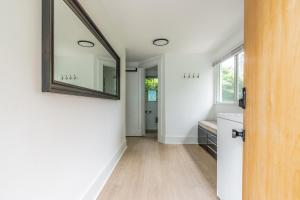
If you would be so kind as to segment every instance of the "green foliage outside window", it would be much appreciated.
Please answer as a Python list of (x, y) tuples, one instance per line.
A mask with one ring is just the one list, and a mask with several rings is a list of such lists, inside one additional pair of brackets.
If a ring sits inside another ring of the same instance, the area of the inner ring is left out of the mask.
[(234, 71), (233, 71), (229, 68), (223, 68), (222, 71), (222, 100), (225, 101), (234, 101), (235, 97), (234, 88)]
[(151, 90), (158, 90), (158, 79), (156, 78), (146, 78), (145, 81), (145, 85), (146, 91)]
[(235, 81), (235, 71), (234, 67), (235, 63), (234, 57), (232, 57), (228, 59), (221, 63), (220, 68), (221, 93), (222, 101), (225, 102), (231, 102), (235, 100), (235, 85), (234, 87)]
[(242, 98), (242, 90), (244, 86), (244, 52), (242, 52), (237, 55), (229, 58), (220, 63), (220, 97), (219, 101), (222, 102), (234, 102), (238, 100), (236, 99)]

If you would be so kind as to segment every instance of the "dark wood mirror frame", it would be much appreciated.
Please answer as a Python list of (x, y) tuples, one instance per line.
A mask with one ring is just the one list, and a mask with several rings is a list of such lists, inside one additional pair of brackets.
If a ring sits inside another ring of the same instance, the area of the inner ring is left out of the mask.
[(54, 34), (53, 30), (54, 26), (54, 0), (43, 0), (42, 3), (42, 92), (50, 92), (83, 96), (120, 100), (120, 58), (103, 35), (77, 0), (63, 0), (89, 30), (99, 41), (111, 55), (116, 61), (116, 80), (117, 82), (116, 87), (117, 94), (115, 95), (102, 92), (95, 90), (61, 82), (54, 80)]

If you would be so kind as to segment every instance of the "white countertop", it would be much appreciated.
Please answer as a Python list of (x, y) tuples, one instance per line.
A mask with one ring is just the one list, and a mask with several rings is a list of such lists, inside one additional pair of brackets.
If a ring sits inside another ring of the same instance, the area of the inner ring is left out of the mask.
[(217, 122), (215, 121), (199, 121), (198, 125), (199, 123), (199, 127), (200, 126), (206, 129), (215, 134), (217, 134)]
[(243, 123), (243, 114), (241, 113), (220, 113), (216, 116), (219, 118), (225, 119), (236, 122), (244, 124)]

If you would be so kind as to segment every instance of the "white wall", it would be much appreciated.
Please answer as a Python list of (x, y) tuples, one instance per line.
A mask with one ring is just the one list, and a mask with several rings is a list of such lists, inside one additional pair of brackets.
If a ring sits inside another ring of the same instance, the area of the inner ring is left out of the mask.
[(1, 15), (0, 20), (1, 26), (0, 69), (1, 79), (0, 89), (1, 93), (0, 104), (0, 178), (0, 199), (5, 200), (75, 200), (83, 198), (90, 199), (96, 195), (110, 170), (125, 146), (125, 50), (116, 31), (107, 20), (109, 15), (105, 11), (100, 1), (92, 0), (82, 0), (83, 5), (115, 49), (121, 58), (121, 101), (118, 101), (41, 92), (41, 0), (35, 0), (21, 1), (17, 0), (1, 1), (0, 11)]
[[(165, 89), (165, 143), (197, 143), (197, 129), (198, 121), (210, 118), (211, 111), (213, 104), (213, 69), (208, 55), (204, 54), (165, 54), (165, 71), (164, 75)], [(200, 75), (199, 79), (184, 79), (184, 73), (196, 73)]]
[[(55, 67), (54, 74), (54, 79), (58, 81), (61, 81), (67, 83), (72, 84), (83, 87), (90, 88), (94, 88), (94, 63), (95, 59), (93, 55), (79, 55), (75, 56), (55, 56), (54, 63)], [(64, 76), (70, 76), (68, 75), (74, 76), (72, 75), (76, 75), (76, 80), (72, 79), (72, 80), (68, 79), (67, 81)], [(61, 78), (63, 75), (64, 79), (62, 81)]]
[(212, 62), (227, 54), (228, 52), (232, 50), (236, 47), (242, 44), (244, 40), (244, 27), (242, 22), (241, 25), (236, 29), (235, 30), (228, 38), (224, 38), (224, 40), (217, 45), (209, 54), (210, 54), (210, 58)]

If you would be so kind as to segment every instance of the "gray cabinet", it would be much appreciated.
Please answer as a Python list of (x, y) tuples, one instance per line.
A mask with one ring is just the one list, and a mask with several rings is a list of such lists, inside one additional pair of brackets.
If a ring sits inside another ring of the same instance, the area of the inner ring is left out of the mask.
[(209, 152), (214, 158), (217, 158), (217, 135), (214, 133), (213, 133), (199, 125), (198, 126), (198, 141), (199, 145)]

